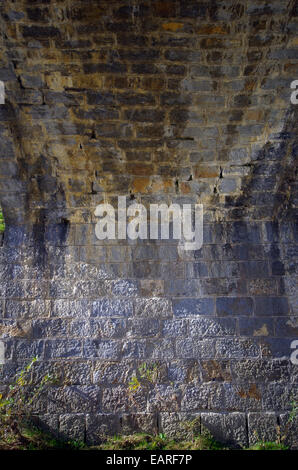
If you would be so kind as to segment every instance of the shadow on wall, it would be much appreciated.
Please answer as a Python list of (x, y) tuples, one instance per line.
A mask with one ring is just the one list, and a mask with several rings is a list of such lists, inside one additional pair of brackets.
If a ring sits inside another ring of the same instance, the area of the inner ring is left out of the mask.
[(227, 198), (226, 206), (234, 210), (237, 216), (242, 216), (247, 225), (247, 234), (249, 232), (252, 221), (264, 218), (264, 234), (268, 259), (272, 259), (272, 276), (281, 276), (280, 293), (289, 296), (292, 302), (292, 313), (297, 312), (297, 303), (294, 296), (291, 279), (298, 273), (294, 254), (297, 241), (297, 182), (298, 140), (297, 133), (298, 111), (297, 106), (291, 104), (286, 113), (283, 129), (279, 132), (271, 134), (267, 143), (260, 149), (255, 152), (251, 163), (252, 169), (250, 175), (242, 181), (242, 196), (233, 201), (232, 198)]

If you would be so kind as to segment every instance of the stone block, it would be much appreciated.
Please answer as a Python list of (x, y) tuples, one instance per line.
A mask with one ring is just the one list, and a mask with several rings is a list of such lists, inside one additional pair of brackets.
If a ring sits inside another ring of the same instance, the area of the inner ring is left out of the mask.
[(134, 301), (134, 308), (135, 316), (140, 317), (146, 317), (150, 318), (154, 317), (159, 318), (168, 318), (172, 316), (172, 308), (171, 303), (168, 299), (153, 297), (154, 298), (143, 299), (139, 298)]
[(179, 300), (177, 299), (173, 300), (173, 311), (175, 316), (180, 317), (186, 317), (190, 316), (191, 317), (195, 315), (214, 315), (214, 300), (211, 298), (189, 299), (183, 299)]
[(101, 414), (91, 413), (86, 415), (86, 443), (89, 445), (97, 445), (104, 441), (107, 436), (113, 436), (119, 433), (120, 429), (119, 418), (113, 414)]
[(60, 415), (59, 420), (59, 437), (64, 440), (69, 440), (81, 442), (84, 442), (85, 438), (86, 419), (84, 414), (63, 414), (65, 415)]
[(248, 427), (249, 447), (259, 442), (274, 442), (277, 440), (278, 432), (278, 427), (277, 416), (275, 413), (271, 412), (255, 413), (248, 413)]
[(205, 337), (209, 338), (214, 337), (214, 338), (222, 336), (231, 336), (236, 335), (236, 320), (229, 318), (215, 318), (201, 317), (194, 319), (189, 319), (188, 324), (188, 330), (191, 337)]
[(253, 303), (252, 298), (246, 297), (220, 297), (216, 299), (216, 308), (218, 316), (243, 315), (252, 315), (253, 311)]
[(119, 342), (114, 340), (90, 339), (86, 339), (84, 342), (84, 346), (83, 351), (84, 357), (88, 358), (99, 358), (109, 360), (115, 360), (119, 359), (120, 355), (121, 346)]
[(93, 301), (92, 306), (91, 317), (127, 317), (132, 315), (133, 311), (133, 305), (131, 301), (124, 299), (123, 300), (115, 299), (104, 298), (102, 299)]
[(234, 358), (238, 359), (249, 358), (256, 358), (260, 357), (260, 348), (257, 342), (249, 338), (246, 339), (242, 338), (223, 338), (217, 340), (216, 343), (217, 358)]
[(286, 315), (290, 313), (289, 311), (290, 309), (287, 297), (261, 297), (256, 297), (255, 302), (255, 314), (259, 316), (267, 316)]
[(209, 413), (203, 412), (201, 415), (201, 428), (202, 432), (207, 431), (219, 442), (230, 445), (234, 447), (244, 447), (248, 445), (246, 430), (246, 421), (245, 414), (236, 412), (227, 414), (219, 413)]

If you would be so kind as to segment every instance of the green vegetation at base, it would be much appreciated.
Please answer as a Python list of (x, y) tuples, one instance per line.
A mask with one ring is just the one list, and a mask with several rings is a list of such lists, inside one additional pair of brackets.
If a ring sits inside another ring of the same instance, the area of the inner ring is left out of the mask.
[(48, 450), (71, 449), (76, 449), (75, 445), (73, 445), (58, 440), (54, 437), (49, 434), (44, 432), (33, 426), (27, 427), (25, 424), (24, 427), (20, 429), (20, 433), (16, 433), (12, 430), (1, 435), (0, 442), (0, 450)]
[(155, 435), (156, 436), (145, 434), (135, 434), (128, 436), (117, 436), (109, 438), (102, 444), (96, 448), (104, 450), (227, 450), (229, 448), (217, 442), (209, 434), (196, 436), (189, 440), (177, 439), (172, 439), (167, 437), (163, 434)]
[(0, 208), (0, 233), (3, 233), (5, 229), (5, 224), (3, 214)]
[(248, 450), (287, 450), (288, 448), (284, 445), (282, 443), (274, 442), (259, 442), (261, 443), (257, 443), (249, 448)]

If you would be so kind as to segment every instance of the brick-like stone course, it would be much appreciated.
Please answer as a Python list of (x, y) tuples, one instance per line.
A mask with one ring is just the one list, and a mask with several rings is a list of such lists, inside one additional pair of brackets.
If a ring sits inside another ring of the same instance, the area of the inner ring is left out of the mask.
[[(292, 404), (297, 397), (297, 367), (290, 362), (292, 340), (297, 339), (296, 208), (297, 106), (290, 103), (290, 82), (297, 78), (297, 3), (274, 0), (202, 1), (118, 1), (29, 2), (8, 0), (0, 5), (2, 27), (0, 78), (5, 82), (6, 104), (0, 106), (0, 201), (7, 224), (0, 249), (0, 339), (5, 345), (5, 362), (1, 370), (1, 384), (7, 387), (16, 372), (34, 356), (39, 356), (34, 371), (36, 381), (50, 370), (58, 380), (34, 405), (32, 412), (37, 422), (62, 438), (99, 442), (103, 436), (138, 431), (163, 432), (170, 436), (187, 433), (183, 422), (196, 419), (197, 431), (210, 430), (217, 439), (239, 447), (254, 444), (258, 439), (275, 440), (279, 427), (289, 445), (296, 447), (294, 422), (289, 420)], [(204, 207), (204, 242), (201, 250), (181, 252), (175, 240), (98, 240), (95, 236), (95, 207), (103, 201), (116, 205), (118, 195), (126, 195), (128, 202), (153, 203), (202, 203)], [(158, 370), (155, 382), (131, 394), (128, 383), (143, 363)]]

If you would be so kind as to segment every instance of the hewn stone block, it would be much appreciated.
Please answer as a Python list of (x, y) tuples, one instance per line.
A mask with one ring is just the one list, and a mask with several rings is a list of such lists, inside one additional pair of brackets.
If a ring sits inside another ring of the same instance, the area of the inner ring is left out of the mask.
[(199, 299), (185, 299), (181, 300), (175, 299), (173, 302), (173, 311), (175, 316), (180, 316), (184, 317), (196, 315), (214, 315), (214, 300), (210, 298), (201, 298)]
[(251, 298), (245, 297), (246, 298), (238, 297), (240, 298), (234, 297), (219, 297), (216, 301), (216, 308), (218, 316), (237, 315), (252, 315), (253, 311), (253, 303)]
[(209, 431), (219, 442), (226, 443), (236, 447), (241, 446), (247, 446), (248, 442), (246, 432), (246, 422), (244, 413), (232, 413), (228, 414), (214, 413), (207, 413), (203, 412), (201, 415), (201, 429)]
[[(136, 431), (183, 433), (183, 422), (198, 417), (196, 430), (201, 431), (200, 413), (216, 437), (236, 447), (254, 443), (254, 429), (259, 429), (260, 438), (275, 440), (274, 423), (276, 417), (291, 446), (295, 444), (293, 426), (287, 420), (296, 392), (297, 371), (291, 361), (292, 341), (296, 339), (297, 269), (296, 184), (294, 172), (298, 150), (296, 138), (297, 107), (292, 101), (297, 51), (297, 6), (288, 2), (175, 0), (75, 2), (45, 0), (25, 2), (4, 1), (1, 11), (3, 16), (0, 77), (5, 89), (5, 104), (0, 105), (0, 210), (4, 213), (5, 231), (0, 233), (0, 335), (4, 353), (1, 379), (4, 390), (23, 367), (37, 355), (31, 375), (37, 384), (48, 371), (57, 382), (29, 410), (52, 427), (67, 439), (86, 439), (89, 444), (99, 443), (105, 435)], [(127, 197), (127, 204), (143, 203), (149, 213), (149, 204), (203, 204), (203, 246), (190, 251), (170, 234), (169, 240), (119, 238), (99, 240), (95, 233), (97, 205), (107, 202), (117, 210), (118, 195)], [(146, 365), (158, 368), (155, 380), (131, 392), (131, 381)]]
[(248, 419), (249, 445), (251, 446), (258, 442), (272, 442), (276, 441), (278, 433), (278, 428), (277, 415), (274, 413), (248, 413)]

